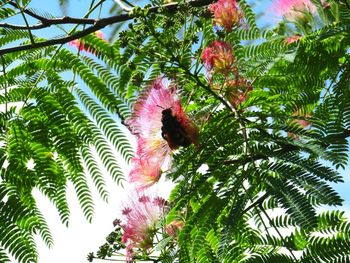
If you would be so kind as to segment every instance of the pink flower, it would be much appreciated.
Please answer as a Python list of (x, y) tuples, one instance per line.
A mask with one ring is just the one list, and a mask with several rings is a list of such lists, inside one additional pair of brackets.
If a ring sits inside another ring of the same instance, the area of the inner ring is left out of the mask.
[[(294, 122), (298, 124), (303, 128), (306, 128), (311, 125), (311, 122), (307, 120), (303, 119), (295, 119)], [(297, 110), (291, 115), (294, 116), (298, 116), (306, 118), (306, 119), (311, 117), (313, 115), (306, 113), (305, 113), (301, 110)]]
[(308, 13), (315, 14), (317, 10), (315, 5), (309, 0), (274, 0), (272, 6), (273, 11), (278, 15), (283, 17), (288, 20), (294, 22), (305, 18), (306, 13)]
[(291, 36), (286, 39), (287, 44), (291, 44), (299, 40), (301, 37), (300, 35), (293, 35), (295, 36)]
[(215, 91), (224, 95), (225, 97), (230, 103), (234, 108), (236, 108), (248, 98), (249, 94), (252, 90), (253, 88), (250, 82), (244, 78), (237, 75), (235, 80), (226, 80), (223, 85), (212, 85), (211, 88)]
[(124, 208), (122, 211), (122, 214), (126, 216), (132, 211), (131, 209), (127, 207), (128, 208)]
[(183, 221), (179, 220), (175, 220), (173, 221), (169, 224), (166, 227), (166, 233), (170, 236), (175, 236), (179, 233), (178, 232), (182, 230), (184, 223)]
[(104, 33), (102, 31), (98, 30), (99, 31), (95, 31), (94, 33), (98, 38), (102, 39), (106, 38), (104, 36)]
[(116, 226), (120, 226), (121, 222), (122, 221), (118, 218), (116, 218), (113, 222), (113, 226), (116, 227)]
[(299, 124), (301, 127), (306, 128), (310, 126), (311, 124), (311, 122), (306, 120), (299, 119), (294, 121)]
[(204, 50), (201, 56), (201, 58), (204, 63), (207, 70), (212, 70), (223, 73), (227, 72), (232, 69), (233, 64), (235, 59), (233, 54), (231, 45), (225, 42), (221, 41), (214, 41)]
[(128, 263), (132, 263), (133, 261), (134, 253), (133, 249), (133, 245), (131, 244), (130, 244), (126, 246), (126, 262)]
[(252, 89), (252, 87), (250, 86), (245, 89), (247, 90), (243, 90), (237, 89), (234, 91), (230, 92), (227, 96), (228, 100), (229, 100), (230, 104), (236, 108), (248, 98), (249, 93)]
[(159, 197), (155, 197), (152, 202), (155, 206), (162, 207), (166, 206), (167, 205), (167, 201), (163, 198), (158, 196)]
[(209, 11), (211, 11), (214, 15), (214, 25), (218, 24), (219, 25), (225, 28), (227, 32), (231, 32), (234, 25), (238, 25), (242, 23), (243, 21), (243, 16), (242, 12), (238, 8), (236, 0), (218, 0), (218, 2), (210, 5), (209, 7)]
[[(185, 142), (197, 144), (198, 130), (194, 124), (183, 110), (174, 85), (165, 86), (162, 79), (157, 79), (135, 103), (133, 115), (126, 122), (131, 132), (137, 136), (137, 148), (136, 155), (132, 162), (133, 167), (129, 175), (130, 181), (136, 184), (137, 189), (141, 189), (146, 188), (157, 182), (163, 169), (169, 168), (170, 164), (172, 150), (181, 146), (179, 139), (185, 140)], [(171, 115), (167, 116), (170, 120), (170, 127), (167, 126), (169, 120), (164, 120), (164, 113), (165, 111)], [(172, 133), (179, 137), (174, 138)]]
[[(298, 124), (299, 125), (303, 128), (305, 129), (309, 129), (312, 123), (309, 121), (305, 119), (294, 119), (293, 122)], [(298, 116), (306, 118), (310, 118), (312, 116), (309, 114), (305, 114), (301, 112), (303, 111), (297, 110), (291, 115), (296, 116)], [(292, 132), (288, 132), (288, 137), (295, 138), (293, 139), (298, 139), (299, 137), (293, 133)]]
[[(152, 185), (158, 181), (160, 177), (161, 173), (161, 169), (163, 165), (170, 156), (170, 149), (165, 149), (166, 151), (161, 154), (156, 147), (154, 148), (151, 146), (152, 142), (147, 143), (143, 143), (143, 138), (138, 138), (138, 148), (145, 147), (145, 151), (137, 151), (136, 156), (132, 160), (132, 169), (129, 174), (129, 182), (135, 183), (137, 189), (143, 189), (148, 187)], [(161, 147), (166, 147), (166, 142), (159, 146)]]
[[(94, 53), (94, 48), (89, 45), (84, 43), (84, 41), (79, 39), (76, 39), (67, 43), (70, 44), (68, 45), (77, 47), (80, 51), (85, 51), (89, 53)], [(94, 34), (99, 38), (104, 39), (104, 35), (102, 31), (97, 31), (92, 34)]]
[[(164, 217), (165, 212), (164, 206), (166, 201), (160, 197), (152, 198), (147, 195), (139, 196), (138, 200), (131, 200), (129, 204), (123, 211), (128, 211), (128, 213), (123, 213), (125, 224), (121, 226), (124, 232), (122, 236), (122, 242), (127, 245), (127, 248), (130, 252), (128, 258), (132, 257), (135, 252), (134, 249), (136, 248), (145, 251), (149, 249), (153, 246), (153, 238), (155, 234), (156, 230), (156, 225), (158, 221)], [(128, 256), (128, 250), (127, 253)]]

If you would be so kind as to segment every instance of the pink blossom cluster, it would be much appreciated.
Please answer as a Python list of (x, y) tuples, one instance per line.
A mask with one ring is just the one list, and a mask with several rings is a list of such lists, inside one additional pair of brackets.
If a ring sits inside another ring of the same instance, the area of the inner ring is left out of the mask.
[(219, 0), (215, 3), (210, 5), (209, 7), (209, 11), (213, 13), (214, 18), (213, 21), (214, 25), (219, 25), (223, 27), (227, 32), (231, 32), (233, 27), (233, 26), (242, 24), (243, 22), (243, 14), (240, 10), (237, 4), (236, 0)]
[[(312, 116), (313, 115), (306, 113), (308, 114), (303, 113), (301, 110), (297, 110), (291, 115), (294, 116), (299, 116), (306, 119), (294, 119), (293, 122), (297, 124), (301, 127), (305, 129), (311, 128), (310, 127), (312, 123), (308, 120), (306, 120)], [(293, 133), (292, 132), (288, 132), (288, 137), (295, 138), (293, 139), (298, 139), (299, 137)]]
[(287, 44), (291, 44), (298, 41), (301, 37), (300, 35), (292, 35), (294, 36), (289, 36), (286, 40)]
[(209, 76), (211, 79), (211, 74), (219, 73), (224, 75), (224, 83), (220, 84), (221, 85), (211, 83), (211, 88), (218, 93), (224, 95), (226, 99), (230, 102), (233, 107), (237, 108), (241, 103), (245, 101), (249, 93), (252, 89), (252, 87), (247, 80), (240, 76), (238, 70), (232, 48), (230, 44), (223, 41), (215, 40), (210, 44), (206, 47), (202, 53), (201, 58), (204, 63), (205, 67), (209, 71)]
[(219, 72), (224, 73), (229, 71), (232, 70), (233, 65), (235, 60), (232, 49), (231, 45), (223, 41), (216, 40), (206, 47), (202, 53), (201, 58), (207, 70), (212, 70), (216, 72)]
[(168, 85), (165, 84), (165, 79), (159, 78), (141, 95), (135, 104), (132, 117), (125, 121), (131, 131), (137, 138), (137, 149), (135, 157), (132, 160), (132, 169), (129, 175), (129, 180), (136, 185), (136, 189), (143, 189), (152, 185), (158, 181), (162, 171), (170, 168), (172, 150), (176, 149), (178, 146), (172, 143), (170, 139), (166, 140), (163, 127), (163, 111), (166, 109), (171, 109), (172, 117), (176, 119), (181, 129), (188, 137), (191, 142), (196, 143), (198, 132), (196, 127), (189, 117), (185, 114), (178, 96), (176, 87), (172, 84)]
[(169, 236), (173, 236), (173, 237), (177, 235), (178, 231), (181, 231), (183, 227), (184, 223), (182, 220), (173, 220), (171, 223), (166, 226), (166, 232)]
[(249, 93), (252, 89), (252, 87), (250, 83), (245, 79), (239, 76), (236, 76), (237, 80), (227, 81), (226, 94), (227, 99), (233, 107), (237, 108), (237, 107), (247, 99)]
[(127, 262), (131, 262), (135, 254), (135, 250), (140, 250), (146, 253), (153, 245), (153, 239), (156, 232), (156, 225), (160, 218), (164, 218), (165, 214), (165, 209), (166, 203), (165, 199), (158, 197), (153, 198), (149, 195), (144, 194), (140, 195), (137, 192), (138, 200), (130, 199), (128, 204), (122, 211), (122, 219), (117, 222), (123, 230), (123, 234), (121, 240), (126, 246), (126, 256)]
[(309, 13), (313, 15), (317, 12), (317, 9), (315, 5), (309, 0), (274, 0), (272, 5), (272, 9), (277, 15), (282, 16), (287, 20), (293, 22), (304, 19), (305, 18), (307, 13)]
[[(209, 81), (212, 89), (227, 99), (234, 108), (237, 108), (241, 103), (245, 101), (252, 88), (248, 81), (239, 75), (237, 63), (231, 44), (221, 40), (214, 40), (202, 51), (201, 58), (208, 73)], [(213, 24), (222, 26), (227, 32), (231, 32), (234, 26), (238, 26), (243, 24), (243, 14), (239, 8), (236, 0), (220, 0), (209, 6), (209, 11), (213, 13)], [(212, 82), (212, 74), (222, 74), (224, 77), (223, 83), (218, 84)]]
[[(76, 39), (67, 43), (71, 46), (74, 46), (80, 50), (78, 51), (85, 51), (89, 53), (94, 53), (94, 48), (89, 45), (85, 43), (84, 42), (84, 41), (80, 39)], [(99, 38), (104, 39), (104, 35), (102, 31), (97, 31), (93, 33)]]
[[(156, 226), (158, 221), (162, 218), (164, 218), (166, 202), (163, 198), (158, 197), (152, 198), (150, 195), (144, 194), (145, 189), (150, 187), (158, 181), (163, 169), (170, 168), (171, 156), (173, 150), (180, 146), (172, 142), (170, 133), (177, 129), (179, 130), (179, 135), (184, 136), (192, 143), (197, 143), (198, 130), (194, 124), (184, 111), (177, 93), (177, 87), (173, 84), (167, 84), (165, 78), (158, 78), (143, 92), (134, 105), (132, 116), (125, 121), (132, 134), (136, 136), (137, 140), (137, 145), (136, 154), (132, 161), (132, 169), (129, 175), (129, 180), (136, 189), (137, 200), (131, 199), (128, 205), (123, 208), (122, 213), (124, 220), (115, 220), (113, 225), (117, 225), (124, 231), (120, 241), (126, 245), (126, 256), (127, 262), (132, 262), (134, 257), (138, 252), (147, 253), (149, 249), (153, 247), (153, 239), (156, 232)], [(164, 229), (167, 234), (173, 237), (182, 227), (180, 221), (170, 224)], [(165, 111), (171, 115), (166, 118), (170, 118), (171, 126), (170, 130), (165, 127), (164, 114)]]
[[(134, 257), (138, 252), (147, 253), (149, 249), (153, 247), (153, 240), (156, 230), (157, 222), (162, 218), (164, 218), (166, 202), (163, 198), (157, 197), (153, 198), (149, 195), (143, 193), (148, 188), (157, 182), (163, 170), (170, 167), (172, 151), (180, 146), (172, 142), (172, 132), (179, 130), (177, 135), (185, 136), (192, 143), (197, 143), (198, 130), (189, 117), (185, 114), (178, 96), (176, 84), (167, 84), (166, 78), (158, 78), (140, 95), (133, 108), (133, 115), (125, 121), (132, 134), (136, 136), (137, 142), (137, 147), (135, 156), (132, 160), (132, 169), (129, 175), (129, 180), (137, 191), (133, 194), (139, 198), (137, 200), (131, 199), (128, 205), (123, 208), (122, 213), (124, 220), (115, 220), (114, 225), (118, 225), (122, 230), (121, 242), (126, 245), (126, 256), (127, 262), (132, 262)], [(178, 221), (164, 229), (168, 235), (174, 235), (182, 226)], [(165, 127), (164, 112), (168, 114), (171, 127)]]

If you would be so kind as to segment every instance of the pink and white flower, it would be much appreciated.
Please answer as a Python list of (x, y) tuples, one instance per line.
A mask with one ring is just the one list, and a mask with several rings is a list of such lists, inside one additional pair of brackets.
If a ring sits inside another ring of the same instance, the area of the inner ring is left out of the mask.
[(219, 0), (215, 3), (209, 6), (209, 11), (213, 12), (214, 18), (214, 25), (219, 25), (225, 28), (227, 32), (231, 32), (234, 25), (239, 25), (243, 23), (243, 14), (238, 7), (236, 0)]
[(282, 16), (287, 20), (293, 22), (304, 19), (305, 18), (307, 13), (309, 13), (313, 15), (317, 12), (317, 9), (315, 5), (309, 0), (274, 0), (272, 5), (272, 9), (277, 15)]
[(128, 245), (127, 245), (125, 249), (126, 249), (126, 262), (128, 263), (132, 263), (133, 261), (134, 253), (133, 246), (134, 245), (130, 244)]
[(296, 120), (294, 121), (300, 125), (300, 126), (304, 128), (308, 128), (311, 124), (311, 122), (306, 120), (303, 120), (299, 119), (301, 120)]
[(121, 241), (126, 245), (127, 262), (131, 262), (136, 249), (146, 251), (153, 246), (153, 239), (155, 235), (157, 222), (161, 219), (163, 219), (165, 214), (165, 208), (166, 202), (163, 198), (159, 197), (152, 198), (150, 195), (138, 195), (137, 193), (138, 199), (131, 199), (128, 204), (123, 210), (123, 223), (121, 225), (124, 233), (123, 233)]
[(164, 109), (171, 109), (171, 114), (178, 122), (192, 143), (197, 144), (197, 140), (198, 132), (196, 127), (183, 110), (178, 96), (176, 87), (172, 84), (166, 85), (165, 80), (160, 78), (154, 82), (138, 100), (134, 106), (134, 111), (132, 117), (126, 120), (126, 123), (132, 133), (137, 136), (137, 149), (135, 158), (132, 161), (133, 168), (130, 173), (130, 181), (136, 184), (137, 189), (143, 189), (152, 185), (157, 182), (161, 174), (162, 170), (170, 168), (172, 150), (179, 147), (174, 145), (164, 138), (164, 132), (162, 131), (163, 123), (162, 121)]
[(299, 40), (301, 37), (300, 35), (292, 35), (294, 36), (289, 36), (286, 40), (287, 44), (291, 44)]
[[(297, 110), (291, 115), (294, 116), (299, 116), (306, 119), (294, 119), (293, 122), (297, 124), (301, 127), (306, 130), (311, 128), (312, 123), (307, 119), (309, 118), (313, 115), (305, 113), (304, 114), (301, 110)], [(299, 136), (298, 136), (291, 132), (288, 132), (288, 137), (294, 138), (295, 139), (299, 139)]]
[(184, 222), (181, 220), (173, 220), (171, 223), (166, 226), (166, 233), (170, 236), (175, 236), (177, 235), (179, 231), (181, 231), (184, 225)]
[(227, 89), (227, 94), (226, 96), (231, 105), (235, 108), (236, 108), (248, 98), (249, 94), (252, 90), (253, 88), (252, 86), (246, 79), (242, 78), (238, 78), (238, 80), (236, 80), (229, 82)]
[(231, 45), (223, 41), (214, 41), (204, 50), (201, 56), (201, 58), (204, 63), (207, 70), (212, 70), (216, 72), (226, 73), (232, 69), (235, 60), (232, 49)]
[(217, 84), (211, 85), (211, 88), (216, 92), (220, 94), (223, 94), (224, 96), (233, 107), (236, 108), (242, 103), (249, 97), (249, 93), (251, 92), (253, 88), (250, 82), (246, 79), (242, 77), (237, 74), (236, 79), (232, 80), (226, 80), (223, 84), (219, 85)]
[[(153, 152), (149, 152), (145, 151), (132, 159), (132, 163), (133, 167), (129, 175), (129, 182), (134, 183), (137, 189), (141, 190), (151, 186), (159, 180), (162, 170), (163, 163), (165, 163), (167, 158), (169, 158), (170, 154), (171, 153), (167, 153), (163, 155), (157, 154), (156, 148)], [(141, 137), (138, 141), (139, 144), (142, 138)], [(147, 147), (146, 145), (143, 146)]]
[(161, 130), (162, 124), (161, 120), (162, 116), (162, 112), (164, 109), (171, 108), (174, 115), (183, 114), (181, 103), (178, 96), (176, 91), (176, 87), (172, 85), (167, 86), (164, 79), (160, 78), (153, 82), (151, 86), (143, 93), (137, 101), (134, 106), (133, 117), (126, 121), (132, 133), (138, 136), (146, 138), (155, 136)]

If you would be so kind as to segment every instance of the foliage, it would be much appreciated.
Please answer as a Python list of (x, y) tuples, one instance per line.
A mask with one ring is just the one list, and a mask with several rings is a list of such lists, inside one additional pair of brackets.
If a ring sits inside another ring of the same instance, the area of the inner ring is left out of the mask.
[[(200, 147), (182, 148), (174, 153), (172, 169), (162, 174), (176, 183), (167, 205), (167, 218), (159, 221), (156, 246), (135, 252), (134, 260), (160, 262), (347, 262), (349, 258), (349, 222), (339, 210), (320, 213), (317, 208), (321, 206), (341, 206), (343, 201), (330, 184), (343, 182), (337, 169), (345, 168), (348, 161), (348, 141), (350, 121), (349, 78), (350, 68), (349, 45), (350, 8), (348, 1), (312, 1), (317, 8), (317, 14), (307, 14), (298, 21), (283, 21), (272, 29), (261, 28), (249, 3), (241, 0), (238, 5), (244, 20), (228, 31), (218, 25), (214, 26), (207, 4), (197, 5), (181, 2), (172, 9), (161, 8), (155, 13), (149, 7), (133, 9), (133, 21), (110, 43), (92, 34), (81, 39), (92, 53), (76, 52), (63, 46), (53, 46), (9, 53), (1, 56), (2, 72), (0, 78), (2, 111), (0, 115), (1, 135), (0, 161), (2, 166), (0, 184), (0, 262), (7, 262), (9, 254), (21, 262), (36, 262), (37, 256), (33, 236), (38, 232), (49, 246), (53, 243), (49, 230), (32, 194), (33, 189), (38, 189), (56, 205), (63, 223), (68, 224), (69, 212), (65, 194), (68, 180), (73, 183), (86, 218), (90, 221), (93, 215), (93, 204), (87, 179), (90, 175), (103, 200), (108, 197), (98, 158), (113, 178), (120, 183), (124, 178), (117, 155), (129, 162), (134, 153), (120, 125), (131, 115), (133, 103), (146, 86), (159, 76), (164, 76), (180, 85), (182, 104), (200, 130)], [(224, 67), (203, 67), (202, 52), (216, 40), (228, 43), (232, 48), (234, 59)], [(119, 257), (125, 246), (121, 241), (123, 227), (118, 224), (97, 254), (96, 258)], [(32, 31), (6, 28), (0, 30), (0, 45), (27, 43), (32, 38), (39, 40)], [(10, 17), (16, 15), (15, 9), (2, 3), (0, 17)], [(92, 262), (95, 256), (92, 252), (87, 258)], [(175, 227), (174, 231), (170, 235), (169, 227)]]
[[(125, 134), (117, 124), (129, 113), (129, 106), (122, 91), (118, 89), (117, 69), (113, 73), (113, 68), (118, 68), (118, 44), (111, 45), (92, 34), (86, 38), (85, 43), (93, 46), (95, 54), (93, 60), (89, 54), (77, 54), (76, 50), (69, 50), (61, 45), (21, 52), (9, 53), (1, 57), (1, 74), (0, 78), (1, 92), (1, 152), (0, 207), (1, 211), (0, 222), (0, 262), (6, 262), (8, 253), (20, 262), (37, 262), (37, 253), (33, 236), (39, 233), (47, 245), (52, 246), (53, 240), (43, 215), (38, 209), (32, 193), (36, 188), (47, 197), (56, 206), (63, 224), (69, 225), (69, 210), (66, 197), (67, 181), (72, 182), (86, 219), (91, 221), (94, 211), (93, 202), (87, 180), (90, 175), (102, 198), (107, 201), (108, 196), (101, 171), (102, 166), (106, 167), (111, 177), (118, 183), (122, 183), (124, 179), (117, 153), (128, 163), (134, 152)], [(25, 43), (29, 36), (27, 31), (2, 28), (0, 34), (1, 48), (8, 44)], [(4, 6), (1, 10), (5, 17), (15, 15), (15, 10)], [(117, 112), (121, 119), (114, 118)]]
[[(329, 6), (323, 7), (318, 1), (320, 15), (301, 26), (283, 22), (275, 29), (260, 29), (256, 23), (254, 14), (246, 1), (240, 1), (239, 5), (245, 17), (244, 26), (239, 25), (230, 32), (214, 27), (205, 8), (193, 8), (187, 4), (180, 4), (177, 13), (143, 14), (125, 31), (120, 34), (120, 41), (126, 52), (136, 54), (130, 62), (135, 68), (133, 72), (140, 72), (145, 76), (157, 76), (160, 68), (163, 74), (181, 85), (184, 102), (189, 102), (187, 110), (200, 127), (201, 147), (182, 149), (174, 155), (173, 169), (165, 175), (177, 184), (170, 197), (170, 210), (163, 229), (175, 220), (181, 220), (184, 225), (180, 232), (163, 246), (158, 260), (176, 262), (346, 262), (348, 255), (347, 249), (349, 245), (346, 228), (347, 220), (339, 211), (319, 213), (317, 207), (325, 205), (338, 206), (342, 204), (342, 199), (329, 183), (342, 183), (342, 178), (333, 167), (345, 168), (348, 160), (348, 102), (348, 56), (349, 40), (346, 31), (349, 16), (344, 15), (349, 9), (345, 3), (329, 2)], [(204, 49), (215, 40), (224, 41), (232, 46), (237, 73), (232, 75), (218, 66), (208, 73), (202, 66), (201, 55)], [(242, 80), (253, 88), (240, 103), (231, 103), (229, 91), (225, 91), (227, 79)], [(148, 63), (147, 73), (137, 67)], [(301, 36), (298, 41), (288, 41), (293, 35)], [(304, 120), (310, 127), (306, 129), (299, 124)], [(159, 239), (169, 240), (169, 235), (165, 233)], [(152, 256), (153, 250), (141, 252)], [(205, 172), (200, 169), (204, 164), (207, 168)]]

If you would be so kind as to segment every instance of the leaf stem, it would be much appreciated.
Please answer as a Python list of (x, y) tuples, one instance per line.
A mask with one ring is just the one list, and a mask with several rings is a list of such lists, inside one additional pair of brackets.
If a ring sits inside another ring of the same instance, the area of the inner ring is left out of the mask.
[(4, 78), (4, 87), (5, 103), (5, 113), (9, 112), (8, 111), (8, 106), (7, 94), (8, 90), (7, 92), (7, 87), (8, 83), (7, 85), (6, 69), (5, 61), (3, 56), (1, 56), (2, 66), (2, 70)]
[(26, 25), (27, 26), (25, 26), (28, 31), (30, 40), (32, 45), (36, 44), (35, 43), (34, 37), (33, 36), (28, 22), (26, 17), (24, 13), (24, 8), (18, 4), (18, 0), (16, 0), (17, 6), (18, 7), (23, 18)]

